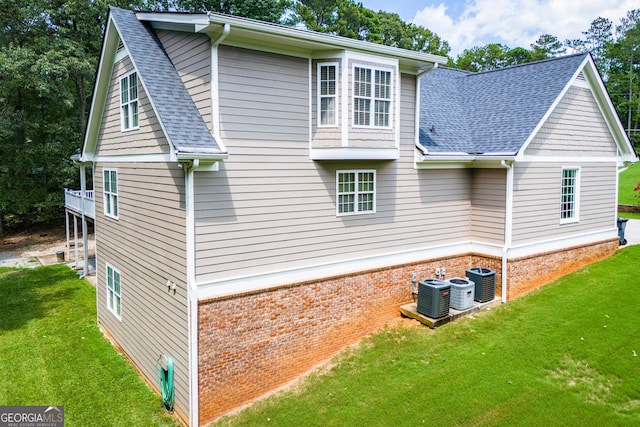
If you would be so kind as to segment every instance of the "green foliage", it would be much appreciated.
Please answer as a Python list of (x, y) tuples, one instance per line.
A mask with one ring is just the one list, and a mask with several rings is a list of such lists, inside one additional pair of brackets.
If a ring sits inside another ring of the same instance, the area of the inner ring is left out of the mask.
[(640, 272), (640, 245), (619, 250), (613, 257), (567, 276), (527, 296), (475, 317), (453, 322), (432, 331), (425, 327), (402, 327), (388, 328), (368, 338), (356, 349), (344, 352), (333, 360), (330, 369), (312, 375), (294, 390), (264, 400), (236, 415), (221, 420), (217, 425), (330, 426), (356, 425), (503, 426), (556, 425), (571, 426), (596, 425), (634, 426), (640, 423), (638, 404), (640, 400), (640, 346), (637, 339), (640, 327), (637, 321), (637, 307), (640, 302), (640, 287), (632, 286)]
[(281, 22), (290, 5), (288, 1), (284, 0), (228, 0), (224, 1), (206, 0), (177, 0), (175, 3), (178, 9), (193, 12), (214, 12), (250, 18), (268, 22), (277, 23)]
[(139, 376), (137, 372), (101, 333), (96, 323), (95, 290), (89, 283), (78, 278), (76, 273), (64, 265), (21, 270), (0, 268), (0, 316), (3, 320), (0, 325), (0, 371), (9, 374), (0, 376), (0, 405), (64, 405), (66, 426), (178, 426), (173, 419), (164, 415), (160, 397), (154, 394)]
[(640, 205), (640, 200), (638, 197), (638, 193), (634, 190), (640, 183), (640, 163), (635, 163), (619, 174), (618, 195), (618, 203), (623, 204), (636, 205)]

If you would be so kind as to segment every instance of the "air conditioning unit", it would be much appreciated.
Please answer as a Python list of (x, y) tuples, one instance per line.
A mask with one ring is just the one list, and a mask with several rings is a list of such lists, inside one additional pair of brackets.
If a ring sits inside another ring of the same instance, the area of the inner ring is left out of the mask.
[(457, 310), (466, 310), (472, 308), (474, 304), (475, 286), (474, 282), (471, 281), (464, 278), (455, 277), (448, 280), (450, 284), (450, 307)]
[(437, 279), (426, 279), (419, 282), (418, 287), (418, 293), (417, 312), (425, 316), (435, 319), (449, 315), (450, 299), (450, 284), (444, 281)]
[(470, 280), (475, 283), (475, 293), (474, 300), (480, 302), (487, 302), (492, 301), (495, 297), (495, 284), (496, 274), (494, 270), (480, 267), (466, 269), (466, 277)]

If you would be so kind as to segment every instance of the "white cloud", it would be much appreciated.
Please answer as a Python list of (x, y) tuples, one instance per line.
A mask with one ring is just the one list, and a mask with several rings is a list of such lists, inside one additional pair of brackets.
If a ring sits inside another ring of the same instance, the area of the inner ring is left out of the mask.
[(412, 23), (423, 26), (438, 34), (441, 38), (448, 41), (452, 49), (450, 54), (455, 57), (465, 49), (496, 42), (505, 44), (511, 48), (520, 46), (527, 48), (542, 34), (546, 33), (556, 36), (560, 41), (582, 37), (582, 32), (588, 29), (592, 21), (598, 17), (608, 18), (616, 25), (626, 12), (638, 7), (637, 0), (609, 0), (604, 2), (600, 0), (467, 0), (464, 11), (457, 17), (449, 16), (446, 4), (442, 3), (425, 7), (416, 13)]

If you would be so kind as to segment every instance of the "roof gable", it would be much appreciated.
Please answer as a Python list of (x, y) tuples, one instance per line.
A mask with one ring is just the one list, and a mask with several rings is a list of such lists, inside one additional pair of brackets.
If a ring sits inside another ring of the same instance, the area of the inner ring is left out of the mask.
[(512, 156), (521, 155), (578, 75), (583, 72), (586, 77), (613, 136), (622, 153), (633, 152), (624, 132), (620, 135), (621, 126), (590, 55), (586, 53), (568, 56), (479, 73), (469, 73), (443, 68), (423, 76), (421, 80), (421, 103), (419, 148), (430, 154), (444, 154), (463, 153), (477, 155), (499, 155)]
[(138, 74), (139, 80), (143, 86), (165, 135), (173, 149), (172, 156), (177, 159), (182, 156), (225, 156), (226, 154), (210, 132), (173, 65), (152, 29), (138, 20), (134, 12), (111, 7), (109, 11), (109, 17), (105, 34), (93, 99), (83, 152), (83, 158), (89, 161), (95, 151), (111, 73), (119, 39), (123, 43)]

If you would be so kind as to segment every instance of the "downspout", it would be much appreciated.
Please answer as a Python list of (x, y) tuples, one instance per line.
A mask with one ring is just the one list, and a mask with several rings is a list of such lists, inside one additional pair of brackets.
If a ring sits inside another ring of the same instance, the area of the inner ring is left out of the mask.
[(508, 161), (502, 160), (501, 165), (507, 170), (506, 193), (505, 219), (504, 230), (504, 245), (502, 249), (502, 263), (501, 286), (501, 303), (507, 303), (507, 287), (508, 265), (508, 251), (512, 244), (513, 202), (513, 161)]
[(223, 145), (220, 133), (219, 89), (218, 68), (218, 47), (229, 34), (231, 29), (230, 24), (225, 23), (223, 27), (223, 31), (214, 39), (210, 33), (210, 91), (212, 114), (212, 126), (214, 136), (222, 151), (226, 151)]
[(88, 261), (88, 239), (87, 234), (88, 230), (87, 221), (85, 216), (86, 204), (85, 202), (86, 198), (86, 168), (84, 163), (81, 163), (80, 167), (81, 195), (81, 214), (83, 242), (83, 272), (81, 276), (83, 278), (89, 274)]
[(188, 322), (189, 346), (189, 394), (190, 398), (189, 413), (189, 425), (197, 427), (199, 424), (199, 407), (198, 342), (198, 306), (197, 287), (195, 283), (195, 230), (194, 207), (194, 167), (197, 159), (192, 162), (181, 163), (185, 173), (185, 199), (186, 221), (186, 234), (185, 238), (186, 248), (186, 277), (188, 297), (188, 314), (189, 318)]

